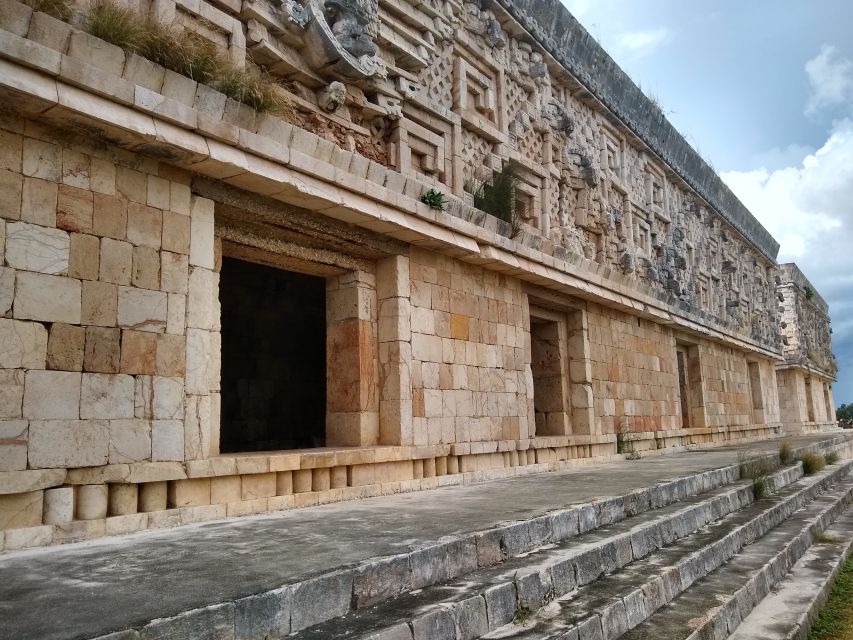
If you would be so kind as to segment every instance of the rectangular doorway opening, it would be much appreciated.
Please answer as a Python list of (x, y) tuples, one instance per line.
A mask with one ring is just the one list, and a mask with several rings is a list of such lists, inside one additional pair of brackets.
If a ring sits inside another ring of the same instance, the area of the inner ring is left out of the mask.
[(323, 278), (224, 257), (220, 280), (222, 351), (221, 383), (222, 393), (220, 451), (224, 453), (321, 447), (325, 445), (326, 398), (326, 292)]
[(530, 321), (534, 411), (535, 426), (533, 434), (537, 436), (552, 435), (564, 435), (571, 432), (568, 408), (568, 393), (566, 375), (567, 368), (566, 347), (566, 322), (557, 314), (531, 309)]
[(758, 362), (747, 362), (748, 372), (748, 383), (751, 407), (752, 422), (755, 424), (764, 423), (763, 393), (761, 379), (760, 366)]
[(812, 390), (812, 386), (810, 378), (805, 378), (805, 390), (808, 422), (815, 422), (815, 418), (814, 401)]
[(678, 381), (682, 423), (682, 428), (692, 428), (690, 401), (689, 403), (689, 383), (687, 361), (687, 351), (685, 347), (677, 346), (676, 351), (676, 355), (678, 374)]

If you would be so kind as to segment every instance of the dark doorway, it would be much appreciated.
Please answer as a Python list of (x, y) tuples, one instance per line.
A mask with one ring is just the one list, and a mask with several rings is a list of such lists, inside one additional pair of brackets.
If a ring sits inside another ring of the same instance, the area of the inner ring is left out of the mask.
[(682, 428), (691, 428), (691, 413), (689, 399), (689, 382), (687, 364), (687, 353), (685, 349), (676, 348), (678, 376), (678, 380), (682, 420)]
[(223, 257), (220, 284), (222, 346), (222, 398), (220, 440), (220, 452), (238, 452), (319, 447), (325, 444), (326, 386), (326, 354), (325, 281), (321, 278)]

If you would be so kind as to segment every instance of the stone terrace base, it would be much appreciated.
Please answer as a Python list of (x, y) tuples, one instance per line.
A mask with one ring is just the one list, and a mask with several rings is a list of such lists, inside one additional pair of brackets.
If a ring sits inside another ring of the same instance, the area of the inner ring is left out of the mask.
[[(423, 548), (440, 539), (445, 542), (504, 523), (529, 519), (567, 506), (626, 494), (663, 482), (737, 464), (739, 452), (776, 453), (779, 440), (707, 450), (672, 452), (631, 462), (616, 461), (589, 465), (581, 469), (535, 475), (473, 486), (447, 487), (417, 496), (398, 495), (292, 511), (288, 513), (198, 525), (136, 535), (113, 540), (10, 553), (0, 557), (0, 637), (90, 638), (218, 602), (231, 609), (233, 634), (233, 600), (325, 574), (337, 568), (348, 569), (330, 574), (346, 576), (367, 559)], [(805, 447), (834, 448), (845, 458), (853, 454), (853, 433), (792, 437), (792, 445), (798, 449)], [(323, 583), (323, 594), (333, 593), (334, 585)], [(40, 603), (38, 607), (20, 606), (24, 601)]]
[(565, 469), (610, 459), (654, 454), (659, 450), (691, 446), (715, 446), (767, 438), (781, 432), (775, 425), (751, 425), (747, 426), (668, 430), (645, 433), (541, 437), (523, 441), (506, 441), (413, 447), (332, 448), (272, 453), (223, 455), (203, 460), (180, 462), (147, 462), (62, 470), (35, 470), (0, 473), (0, 514), (5, 514), (0, 533), (0, 548), (9, 551), (213, 520), (435, 488)]

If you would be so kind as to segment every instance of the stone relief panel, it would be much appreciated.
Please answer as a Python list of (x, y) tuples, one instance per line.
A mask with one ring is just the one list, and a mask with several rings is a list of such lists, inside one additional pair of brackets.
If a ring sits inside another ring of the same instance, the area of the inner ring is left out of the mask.
[(574, 254), (632, 279), (655, 295), (703, 321), (715, 320), (743, 337), (775, 350), (780, 346), (773, 262), (749, 244), (626, 127), (600, 108), (592, 95), (505, 14), (486, 2), (371, 0), (156, 0), (151, 11), (163, 20), (176, 20), (226, 49), (235, 61), (251, 60), (277, 79), (291, 108), (283, 119), (472, 204), (471, 191), (508, 167), (517, 178), (516, 201), (519, 214), (512, 232), (516, 241), (563, 255)]

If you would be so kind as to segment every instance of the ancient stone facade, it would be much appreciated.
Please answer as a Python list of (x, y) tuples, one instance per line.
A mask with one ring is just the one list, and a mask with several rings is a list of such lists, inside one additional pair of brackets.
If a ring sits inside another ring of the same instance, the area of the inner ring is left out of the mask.
[[(0, 0), (0, 91), (5, 105), (0, 127), (0, 526), (8, 549), (558, 468), (588, 460), (684, 445), (722, 442), (832, 424), (828, 320), (819, 296), (801, 300), (805, 282), (798, 270), (775, 263), (778, 245), (644, 96), (558, 3), (538, 3), (535, 21), (527, 2), (383, 1), (139, 0), (130, 7), (218, 46), (233, 66), (261, 65), (284, 106), (267, 113), (87, 33), (83, 4), (67, 23), (12, 0)], [(477, 209), (498, 176), (509, 176), (508, 218)], [(815, 416), (787, 405), (799, 381)], [(423, 202), (430, 189), (442, 198), (438, 205)], [(305, 361), (303, 377), (288, 357)]]
[(777, 380), (779, 387), (781, 418), (793, 429), (797, 426), (804, 431), (811, 431), (836, 422), (835, 409), (831, 386), (837, 372), (837, 365), (831, 349), (831, 330), (827, 304), (794, 263), (780, 265), (779, 272), (780, 278), (777, 293), (781, 306), (781, 322), (784, 362), (777, 365)]

